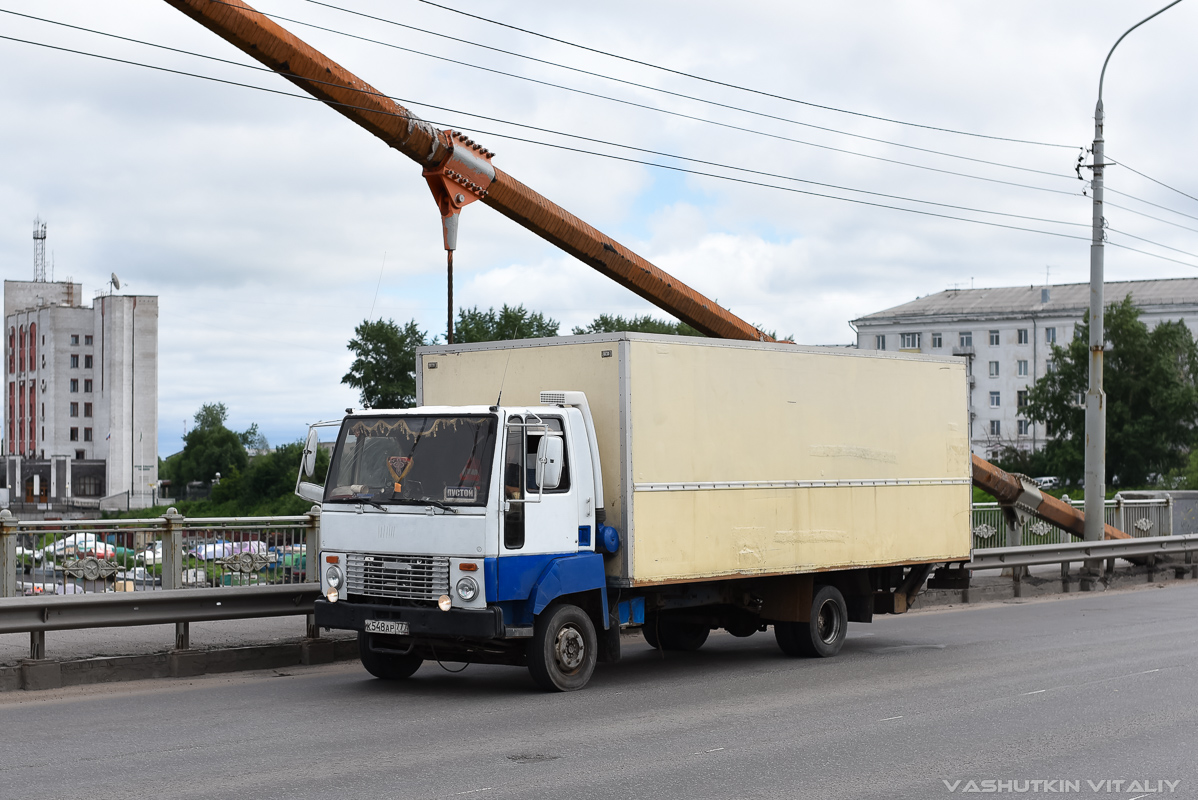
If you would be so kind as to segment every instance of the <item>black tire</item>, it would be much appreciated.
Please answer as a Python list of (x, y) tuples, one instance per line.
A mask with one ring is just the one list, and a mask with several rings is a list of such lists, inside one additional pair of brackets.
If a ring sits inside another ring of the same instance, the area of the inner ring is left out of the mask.
[(816, 585), (808, 622), (777, 622), (774, 626), (776, 640), (780, 648), (786, 655), (825, 658), (835, 656), (842, 647), (847, 631), (848, 620), (846, 603), (841, 593), (835, 587)]
[(360, 659), (365, 669), (374, 677), (384, 680), (399, 680), (408, 678), (416, 672), (423, 663), (423, 658), (414, 652), (406, 655), (374, 652), (369, 647), (369, 634), (364, 632), (358, 632), (358, 643)]
[(584, 688), (590, 680), (597, 661), (598, 642), (594, 626), (588, 615), (577, 606), (562, 604), (544, 610), (536, 619), (533, 636), (528, 646), (528, 669), (533, 679), (542, 690), (556, 692), (574, 691)]

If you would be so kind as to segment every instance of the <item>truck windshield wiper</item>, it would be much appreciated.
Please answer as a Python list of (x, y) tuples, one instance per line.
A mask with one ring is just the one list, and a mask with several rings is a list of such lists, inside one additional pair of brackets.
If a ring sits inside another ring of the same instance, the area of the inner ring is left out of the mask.
[(338, 496), (329, 498), (329, 502), (346, 503), (363, 503), (371, 505), (385, 511), (386, 507), (381, 503), (371, 498), (358, 495), (348, 495), (344, 496)]
[(430, 499), (402, 498), (398, 498), (392, 501), (394, 503), (412, 505), (426, 505), (440, 508), (456, 514), (460, 510), (456, 507), (438, 500)]

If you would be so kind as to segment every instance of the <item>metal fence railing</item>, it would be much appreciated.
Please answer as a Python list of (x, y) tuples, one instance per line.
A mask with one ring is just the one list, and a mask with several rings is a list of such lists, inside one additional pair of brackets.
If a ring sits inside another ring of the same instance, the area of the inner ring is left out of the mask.
[(158, 591), (166, 589), (308, 583), (308, 556), (318, 545), (320, 509), (316, 507), (306, 515), (246, 518), (185, 518), (172, 508), (162, 517), (144, 519), (94, 520), (17, 520), (6, 510), (0, 513), (0, 597), (27, 595)]
[[(974, 503), (972, 515), (973, 549), (1015, 546), (1057, 545), (1078, 541), (1075, 537), (1062, 529), (1043, 520), (1032, 518), (1024, 519), (1015, 532), (1009, 531), (1004, 515), (998, 503)], [(1104, 516), (1106, 523), (1136, 538), (1168, 536), (1173, 534), (1173, 504), (1171, 498), (1127, 500), (1119, 495), (1105, 502)], [(1084, 507), (1084, 501), (1063, 499), (1079, 510)]]

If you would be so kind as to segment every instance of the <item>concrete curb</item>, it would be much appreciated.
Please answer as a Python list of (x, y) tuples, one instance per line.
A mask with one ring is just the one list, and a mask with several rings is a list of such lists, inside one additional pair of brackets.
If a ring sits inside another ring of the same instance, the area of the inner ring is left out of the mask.
[(191, 677), (199, 675), (328, 663), (359, 658), (356, 639), (315, 639), (279, 644), (198, 650), (186, 650), (129, 656), (112, 656), (67, 660), (27, 660), (17, 665), (0, 667), (0, 691), (53, 689), (71, 686), (171, 677)]

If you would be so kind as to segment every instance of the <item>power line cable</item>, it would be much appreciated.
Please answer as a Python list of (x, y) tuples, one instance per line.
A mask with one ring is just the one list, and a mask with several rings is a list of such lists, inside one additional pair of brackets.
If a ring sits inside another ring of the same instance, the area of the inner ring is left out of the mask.
[(1167, 184), (1161, 181), (1135, 169), (1127, 164), (1108, 157), (1109, 162), (1120, 166), (1129, 171), (1163, 187), (1192, 200), (1198, 201), (1197, 197)]
[[(477, 130), (479, 134), (629, 163), (639, 164), (677, 172), (814, 197), (944, 219), (1081, 241), (1090, 241), (1089, 237), (974, 219), (828, 194), (681, 167), (520, 137), (493, 131)], [(0, 40), (6, 40), (143, 68), (214, 82), (327, 105), (406, 119), (411, 119), (408, 115), (380, 111), (331, 100), (323, 100), (304, 94), (298, 94), (185, 71), (8, 36), (0, 35)], [(1194, 265), (1161, 255), (1114, 243), (1108, 244), (1156, 258), (1198, 268)], [(1160, 246), (1155, 241), (1143, 240), (1149, 243)], [(437, 121), (425, 120), (437, 124), (447, 124)]]
[(1121, 191), (1116, 190), (1107, 186), (1104, 191), (1125, 197), (1159, 209), (1198, 221), (1198, 216), (1193, 215), (1170, 208)]
[[(416, 1), (447, 11), (582, 50), (695, 80), (719, 86), (805, 106), (899, 125), (984, 139), (1049, 147), (1075, 149), (1076, 146), (989, 135), (911, 122), (819, 104), (710, 78), (587, 46), (478, 15), (428, 0)], [(313, 0), (306, 0), (306, 2), (356, 14), (361, 13)]]
[[(428, 108), (570, 138), (620, 148), (768, 177), (900, 200), (975, 212), (1056, 224), (1079, 225), (1083, 224), (967, 207), (869, 191), (803, 179), (658, 151), (516, 122), (466, 111), (379, 93), (383, 97), (405, 103), (420, 105)], [(0, 8), (0, 12), (110, 38), (266, 73), (278, 74), (267, 67), (235, 61), (48, 19), (20, 13)], [(919, 165), (911, 165), (865, 154), (856, 155), (962, 177), (1020, 187), (1071, 195), (1076, 193), (1037, 187)], [(345, 87), (341, 84), (291, 75), (292, 78), (320, 85), (333, 86), (367, 94), (375, 93), (355, 87)], [(825, 148), (848, 153), (837, 148)]]
[(1107, 230), (1135, 240), (1141, 241), (1188, 256), (1198, 259), (1198, 254), (1170, 246), (1116, 229), (1108, 227)]
[(1140, 216), (1159, 222), (1193, 232), (1198, 234), (1198, 228), (1194, 228), (1171, 221), (1133, 209), (1104, 200), (1104, 205), (1112, 207)]
[[(315, 0), (303, 0), (309, 3), (374, 21), (414, 31), (525, 60), (638, 88), (738, 112), (833, 133), (900, 147), (904, 147), (956, 158), (968, 158), (945, 152), (922, 148), (795, 120), (633, 81), (552, 61), (454, 36)], [(899, 123), (929, 129), (1004, 141), (1076, 149), (1075, 145), (1064, 145), (973, 134), (911, 123)], [(309, 24), (251, 9), (264, 16), (305, 25)], [(1056, 177), (1073, 177), (1060, 173), (1045, 172)], [(222, 0), (211, 0), (211, 2), (232, 5)], [(878, 120), (898, 122), (880, 117), (871, 117)], [(814, 106), (831, 110), (842, 111), (831, 107)], [(324, 29), (334, 33), (343, 33), (334, 29)], [(857, 114), (866, 117), (871, 115)]]

